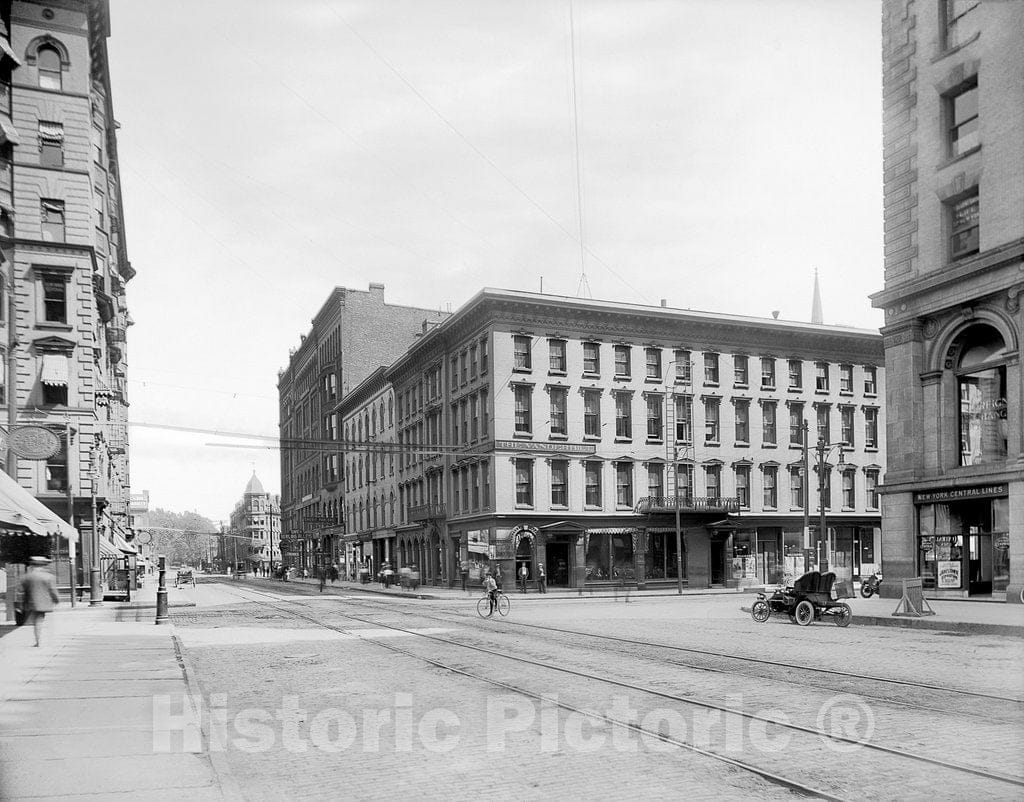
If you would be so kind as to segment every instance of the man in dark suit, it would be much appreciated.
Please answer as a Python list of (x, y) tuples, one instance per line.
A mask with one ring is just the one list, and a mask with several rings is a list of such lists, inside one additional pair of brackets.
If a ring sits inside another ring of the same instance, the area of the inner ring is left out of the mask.
[(50, 560), (44, 557), (31, 557), (27, 573), (21, 581), (19, 590), (27, 623), (32, 622), (34, 629), (36, 648), (41, 645), (42, 626), (46, 612), (51, 612), (59, 601), (59, 597), (54, 576), (46, 568)]

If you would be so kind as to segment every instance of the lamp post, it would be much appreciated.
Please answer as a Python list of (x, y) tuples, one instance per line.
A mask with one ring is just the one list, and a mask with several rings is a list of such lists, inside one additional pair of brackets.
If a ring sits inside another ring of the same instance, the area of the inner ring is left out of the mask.
[[(666, 450), (671, 449), (672, 468), (674, 487), (674, 518), (677, 566), (677, 595), (683, 595), (682, 531), (681, 526), (679, 479), (679, 448), (676, 444), (676, 431), (670, 431), (668, 403), (673, 405), (672, 421), (677, 425), (674, 407), (675, 402), (674, 379), (678, 377), (678, 366), (685, 363), (689, 369), (684, 377), (684, 384), (690, 381), (688, 377), (692, 375), (692, 363), (688, 360), (671, 360), (668, 364), (668, 369), (665, 376), (666, 402), (665, 416), (666, 426)], [(673, 366), (677, 366), (671, 387), (669, 381)]]
[(827, 443), (823, 438), (819, 438), (815, 450), (816, 454), (819, 490), (819, 537), (818, 541), (819, 563), (819, 571), (827, 572), (829, 564), (829, 554), (828, 549), (829, 543), (826, 516), (825, 478), (826, 460), (833, 450), (838, 449), (838, 464), (841, 466), (845, 464), (844, 448), (847, 443)]
[(90, 566), (90, 606), (103, 606), (103, 597), (100, 558), (100, 538), (98, 526), (96, 487), (99, 474), (95, 446), (90, 452), (90, 467), (92, 544)]

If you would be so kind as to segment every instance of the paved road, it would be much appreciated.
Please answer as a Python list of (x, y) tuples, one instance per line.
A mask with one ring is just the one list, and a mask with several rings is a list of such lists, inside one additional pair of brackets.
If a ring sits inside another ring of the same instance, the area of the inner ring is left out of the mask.
[[(177, 635), (204, 702), (209, 746), (224, 754), (219, 763), (245, 798), (418, 795), (450, 798), (586, 796), (597, 798), (673, 793), (701, 797), (790, 797), (791, 792), (761, 775), (685, 748), (686, 743), (843, 798), (963, 798), (967, 793), (1018, 799), (1024, 788), (948, 767), (950, 762), (1024, 779), (1024, 708), (1018, 703), (803, 669), (810, 667), (1024, 700), (1023, 644), (1012, 638), (820, 624), (802, 629), (785, 622), (757, 624), (739, 611), (737, 597), (635, 598), (631, 601), (514, 598), (508, 621), (479, 619), (472, 600), (419, 601), (275, 586), (271, 590), (214, 582), (178, 593), (199, 606), (172, 610)], [(863, 739), (893, 749), (909, 749), (933, 764), (868, 749), (855, 742)], [(842, 735), (844, 742), (781, 726), (779, 722)], [(640, 727), (644, 733), (608, 723), (610, 719)]]

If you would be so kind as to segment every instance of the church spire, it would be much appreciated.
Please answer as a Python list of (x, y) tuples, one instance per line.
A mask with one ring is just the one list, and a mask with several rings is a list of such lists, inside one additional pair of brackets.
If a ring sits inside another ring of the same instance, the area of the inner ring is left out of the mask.
[(811, 320), (812, 324), (823, 324), (823, 319), (822, 306), (820, 292), (819, 282), (817, 269), (815, 269), (814, 280), (813, 299), (812, 303)]

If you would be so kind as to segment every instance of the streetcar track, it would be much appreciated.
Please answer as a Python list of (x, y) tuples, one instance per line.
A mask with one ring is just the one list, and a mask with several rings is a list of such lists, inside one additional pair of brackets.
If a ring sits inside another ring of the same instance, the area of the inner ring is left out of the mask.
[[(823, 739), (856, 745), (898, 758), (911, 760), (949, 770), (1019, 787), (1024, 787), (1024, 777), (1003, 774), (913, 752), (832, 733), (767, 716), (642, 686), (492, 649), (420, 632), (334, 610), (334, 614), (353, 621), (377, 627), (384, 627), (425, 639), (613, 686), (687, 705), (691, 705), (768, 724)], [(832, 795), (777, 775), (753, 764), (747, 764), (711, 751), (701, 751), (700, 753), (731, 764), (802, 793), (834, 799)], [(391, 644), (366, 638), (360, 638), (445, 670), (473, 677), (483, 682), (514, 690), (531, 698), (542, 698), (538, 694), (520, 689), (486, 676), (480, 676), (461, 668), (451, 666)], [(281, 612), (336, 632), (346, 631), (358, 635), (358, 631), (346, 630), (296, 611), (268, 604)], [(582, 711), (591, 717), (595, 716), (618, 726), (627, 725), (608, 716)], [(246, 587), (246, 591), (273, 598), (272, 594)], [(590, 634), (539, 626), (538, 628), (583, 635)], [(695, 745), (680, 742), (679, 746), (694, 750), (700, 750)], [(664, 740), (661, 734), (639, 729), (659, 739)], [(631, 642), (631, 640), (609, 636), (613, 640)], [(679, 647), (684, 651), (701, 651)], [(559, 707), (572, 708), (556, 702)], [(636, 642), (645, 645), (657, 645), (643, 642)]]

